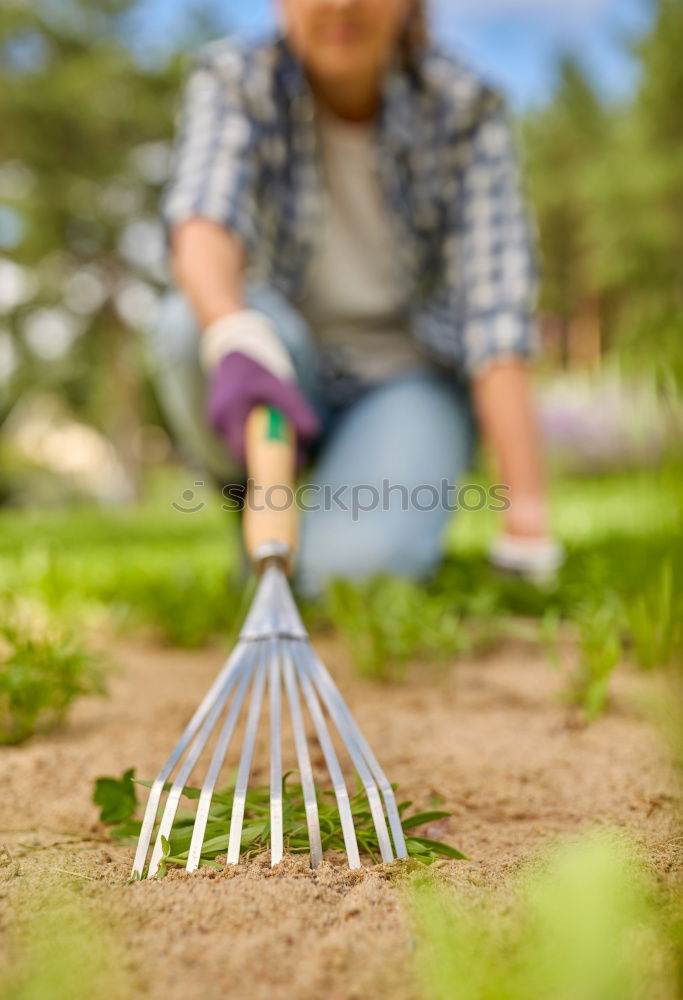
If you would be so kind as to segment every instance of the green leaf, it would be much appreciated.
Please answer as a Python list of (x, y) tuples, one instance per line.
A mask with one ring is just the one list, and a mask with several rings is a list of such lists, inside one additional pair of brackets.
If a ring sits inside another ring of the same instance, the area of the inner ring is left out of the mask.
[[(270, 790), (266, 785), (247, 790), (241, 846), (252, 854), (269, 849), (270, 833)], [(302, 786), (291, 779), (291, 773), (283, 786), (283, 829), (287, 850), (293, 854), (309, 853), (310, 848)], [(207, 864), (227, 850), (234, 788), (231, 784), (221, 791), (221, 802), (213, 801), (201, 853), (200, 864)], [(162, 841), (163, 853), (158, 874), (163, 877), (169, 865), (184, 864), (188, 856), (195, 819), (195, 811), (187, 809), (176, 812), (169, 842), (165, 837)], [(373, 818), (368, 806), (363, 788), (349, 799), (359, 847), (375, 864), (379, 859), (379, 846)], [(344, 851), (345, 847), (336, 803), (320, 792), (318, 802), (321, 836), (324, 849)], [(428, 865), (441, 856), (458, 859), (465, 857), (459, 851), (440, 842), (418, 837), (408, 837), (407, 844), (409, 855)], [(132, 769), (120, 779), (99, 779), (95, 795), (106, 800), (113, 816), (122, 794), (138, 783), (148, 787), (153, 783), (146, 781), (135, 781)], [(113, 839), (128, 844), (139, 834), (141, 822), (129, 815), (122, 819), (117, 816), (109, 822), (118, 824), (111, 831)], [(447, 818), (452, 814), (441, 810), (430, 810), (405, 818), (402, 825), (406, 831), (425, 824)], [(125, 799), (121, 812), (129, 812), (135, 809), (134, 791), (132, 809), (130, 799)], [(183, 791), (188, 798), (196, 798), (199, 790), (188, 787)], [(409, 807), (410, 802), (400, 803), (403, 809)]]
[(94, 804), (100, 807), (100, 822), (107, 824), (120, 824), (131, 818), (135, 812), (137, 805), (137, 800), (134, 782), (134, 769), (130, 769), (123, 774), (122, 778), (102, 777), (96, 779), (93, 800)]
[(110, 832), (112, 838), (122, 843), (134, 843), (139, 836), (141, 827), (141, 821), (132, 819), (112, 828)]
[(438, 856), (458, 860), (470, 860), (467, 856), (455, 848), (442, 842), (427, 838), (417, 837), (412, 837), (405, 842), (411, 855), (411, 848), (418, 854), (425, 854), (425, 849)]
[(451, 817), (452, 813), (444, 811), (437, 811), (435, 810), (421, 813), (402, 819), (402, 825), (404, 830), (410, 830), (422, 825)]

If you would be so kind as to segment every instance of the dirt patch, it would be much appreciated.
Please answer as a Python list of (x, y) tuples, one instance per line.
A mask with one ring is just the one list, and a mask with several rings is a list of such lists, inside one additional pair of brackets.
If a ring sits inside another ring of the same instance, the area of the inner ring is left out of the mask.
[[(5, 929), (17, 913), (40, 912), (56, 891), (77, 897), (112, 928), (130, 967), (130, 994), (175, 1000), (229, 998), (290, 998), (416, 997), (410, 973), (411, 933), (402, 900), (403, 868), (378, 866), (351, 873), (334, 857), (313, 873), (304, 858), (288, 859), (272, 871), (264, 858), (222, 872), (171, 873), (165, 881), (127, 885), (133, 851), (109, 844), (90, 799), (94, 778), (136, 766), (139, 776), (153, 776), (222, 660), (216, 648), (195, 653), (165, 650), (143, 640), (116, 644), (115, 657), (122, 669), (112, 684), (112, 698), (79, 704), (68, 727), (22, 747), (2, 750), (3, 795), (0, 807), (0, 839), (8, 851), (0, 870), (0, 922)], [(629, 830), (641, 841), (654, 868), (666, 879), (677, 862), (674, 776), (646, 714), (645, 703), (656, 692), (658, 680), (623, 673), (610, 713), (588, 729), (575, 726), (558, 696), (564, 681), (531, 647), (511, 645), (485, 658), (462, 662), (439, 676), (417, 671), (407, 686), (389, 689), (354, 679), (337, 645), (327, 642), (318, 645), (390, 777), (419, 808), (428, 807), (437, 794), (454, 816), (429, 832), (465, 851), (472, 861), (438, 863), (436, 877), (453, 884), (494, 884), (550, 837), (608, 823)]]

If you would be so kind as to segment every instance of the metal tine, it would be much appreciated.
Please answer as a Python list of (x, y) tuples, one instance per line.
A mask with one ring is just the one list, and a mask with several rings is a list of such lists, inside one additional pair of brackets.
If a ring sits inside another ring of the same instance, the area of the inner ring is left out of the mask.
[(215, 750), (200, 794), (187, 861), (186, 870), (192, 872), (198, 869), (215, 786), (222, 768), (245, 696), (256, 658), (256, 648), (252, 645), (247, 654), (251, 661), (242, 672), (238, 687), (223, 724)]
[(314, 688), (310, 681), (305, 666), (300, 664), (300, 644), (291, 641), (290, 646), (300, 684), (317, 734), (318, 739), (332, 782), (336, 798), (349, 865), (350, 869), (359, 869), (361, 865), (348, 791), (327, 725)]
[(248, 783), (260, 716), (265, 684), (266, 670), (266, 653), (267, 643), (259, 642), (260, 662), (255, 672), (242, 752), (234, 792), (227, 857), (227, 864), (238, 864)]
[(308, 643), (304, 645), (304, 659), (309, 675), (316, 686), (329, 713), (351, 757), (365, 790), (376, 830), (382, 861), (386, 863), (394, 860), (394, 854), (386, 823), (382, 801), (377, 786), (357, 740), (357, 736), (348, 716), (342, 710), (327, 685), (321, 683), (318, 662), (312, 649)]
[(308, 637), (293, 599), (285, 574), (281, 569), (275, 567), (274, 578), (278, 583), (274, 596), (274, 607), (280, 633), (288, 638), (281, 643), (280, 651), (282, 668), (293, 727), (296, 750), (304, 797), (312, 868), (316, 868), (322, 860), (322, 848), (318, 806), (303, 717), (296, 681), (299, 672), (293, 660), (293, 651), (300, 640)]
[(283, 834), (282, 735), (280, 666), (281, 644), (280, 640), (271, 640), (271, 652), (268, 664), (269, 678), (270, 752), (270, 807), (271, 829), (271, 867), (275, 866), (282, 860), (284, 851)]
[(289, 642), (283, 649), (283, 672), (292, 721), (295, 745), (303, 792), (309, 839), (311, 868), (316, 869), (323, 859), (319, 817), (315, 787), (301, 708), (291, 656), (288, 649)]
[[(285, 644), (303, 692), (333, 784), (350, 868), (361, 868), (355, 829), (348, 792), (326, 722), (313, 687), (301, 662), (301, 643), (298, 639), (308, 642), (308, 635), (303, 625), (286, 578), (282, 572), (278, 577), (277, 604), (282, 615), (283, 629), (288, 635), (297, 638)], [(311, 771), (310, 775), (312, 788), (308, 800), (315, 809), (314, 817), (307, 814), (310, 844), (314, 843), (313, 836), (319, 837), (319, 816)], [(298, 698), (296, 696), (296, 707), (292, 714), (296, 737), (296, 712), (301, 715)], [(306, 785), (303, 779), (304, 769), (299, 763), (306, 802)], [(304, 737), (302, 747), (308, 761), (307, 745)], [(312, 850), (312, 868), (316, 866)], [(312, 818), (315, 834), (311, 834)], [(295, 695), (297, 686), (292, 682)], [(300, 728), (303, 732), (303, 720)]]
[(137, 846), (131, 876), (135, 878), (142, 878), (145, 864), (162, 793), (166, 782), (199, 729), (204, 719), (215, 701), (220, 695), (228, 677), (236, 669), (245, 650), (245, 644), (239, 641), (196, 710), (167, 760), (157, 775), (150, 789)]
[(192, 744), (173, 782), (165, 804), (150, 861), (147, 878), (151, 878), (156, 875), (163, 853), (162, 838), (169, 839), (180, 798), (183, 792), (185, 785), (193, 771), (239, 676), (249, 658), (248, 650), (235, 671), (231, 673), (217, 699), (208, 714)]
[[(407, 858), (408, 854), (404, 835), (394, 791), (375, 755), (364, 736), (329, 672), (320, 658), (310, 646), (307, 647), (315, 681), (322, 694), (324, 688), (328, 693), (329, 701), (333, 702), (339, 713), (344, 719), (382, 792), (393, 837), (397, 858)], [(323, 693), (323, 699), (328, 706), (330, 713), (334, 718), (334, 713)]]

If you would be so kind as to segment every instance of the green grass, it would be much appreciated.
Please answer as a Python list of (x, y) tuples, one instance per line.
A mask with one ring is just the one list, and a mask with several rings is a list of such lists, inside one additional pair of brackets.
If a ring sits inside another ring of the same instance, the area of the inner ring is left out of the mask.
[(494, 572), (484, 555), (496, 524), (488, 513), (464, 513), (454, 520), (447, 558), (432, 582), (420, 587), (394, 580), (377, 580), (358, 586), (341, 583), (331, 588), (322, 617), (340, 632), (363, 673), (380, 680), (399, 680), (411, 660), (439, 662), (453, 659), (460, 651), (478, 651), (506, 637), (519, 635), (518, 618), (538, 623), (538, 641), (548, 646), (548, 623), (570, 622), (578, 635), (579, 667), (567, 669), (567, 694), (590, 722), (606, 708), (612, 671), (629, 656), (640, 667), (668, 666), (683, 656), (683, 474), (669, 468), (658, 473), (567, 481), (555, 485), (554, 513), (568, 556), (555, 585), (543, 588)]
[(658, 666), (668, 666), (672, 664), (683, 646), (683, 588), (680, 583), (681, 563), (676, 568), (671, 561), (667, 560), (661, 564), (659, 572), (638, 594), (627, 601), (625, 611), (635, 660), (644, 669), (652, 669)]
[(410, 660), (426, 659), (434, 663), (446, 662), (471, 647), (471, 641), (461, 620), (461, 612), (444, 593), (430, 595), (425, 589), (410, 581), (393, 578), (377, 578), (367, 583), (354, 584), (341, 580), (335, 581), (328, 589), (323, 613), (345, 639), (354, 664), (361, 674), (380, 680), (395, 681), (404, 679)]
[(13, 909), (12, 920), (6, 932), (11, 938), (11, 959), (0, 971), (0, 1000), (76, 1000), (80, 998), (115, 1000), (130, 1000), (141, 993), (140, 984), (131, 973), (129, 960), (120, 938), (111, 927), (111, 918), (97, 911), (94, 904), (67, 888), (59, 891), (43, 889), (40, 896), (27, 893)]
[(0, 744), (18, 744), (37, 732), (43, 732), (60, 724), (65, 718), (73, 702), (82, 695), (104, 695), (106, 670), (101, 658), (86, 649), (71, 636), (52, 630), (41, 632), (14, 624), (0, 625)]
[(487, 890), (465, 885), (449, 891), (426, 881), (410, 894), (417, 945), (416, 958), (423, 1000), (656, 1000), (675, 1000), (678, 996), (676, 963), (680, 945), (680, 907), (660, 895), (633, 848), (615, 834), (602, 832), (556, 847), (516, 874), (509, 883)]
[[(149, 786), (151, 782), (135, 781), (133, 770), (128, 770), (121, 778), (103, 777), (96, 780), (93, 800), (100, 808), (100, 821), (112, 827), (111, 836), (120, 843), (135, 845), (140, 831), (141, 821), (135, 817), (138, 805), (135, 784)], [(465, 856), (453, 846), (421, 836), (415, 831), (428, 824), (449, 817), (449, 813), (437, 810), (408, 814), (412, 802), (404, 801), (398, 804), (409, 856), (427, 865), (440, 858), (461, 859)], [(255, 855), (270, 849), (270, 789), (266, 785), (248, 789), (240, 851)], [(302, 785), (292, 779), (292, 771), (283, 778), (283, 828), (286, 850), (292, 854), (307, 854), (310, 850)], [(212, 865), (217, 856), (226, 852), (228, 847), (234, 788), (234, 781), (213, 794), (201, 857), (201, 865)], [(379, 843), (365, 791), (361, 788), (349, 799), (359, 850), (375, 863), (380, 861)], [(169, 865), (184, 867), (188, 858), (195, 817), (195, 810), (179, 810), (176, 815), (159, 874), (163, 876)], [(346, 851), (334, 792), (322, 792), (317, 799), (323, 851)], [(201, 790), (187, 785), (182, 794), (189, 800), (198, 800)]]
[(0, 517), (0, 595), (18, 592), (42, 603), (61, 618), (78, 621), (105, 612), (109, 619), (125, 629), (151, 625), (170, 644), (183, 647), (199, 646), (218, 635), (230, 633), (243, 609), (243, 588), (237, 586), (239, 564), (234, 526), (216, 503), (195, 515), (182, 515), (159, 501), (142, 507), (115, 511), (93, 510), (4, 512)]
[[(568, 553), (555, 587), (541, 588), (496, 574), (487, 563), (486, 550), (497, 525), (490, 512), (458, 514), (449, 533), (447, 558), (433, 580), (423, 587), (395, 579), (377, 579), (357, 586), (342, 582), (332, 585), (324, 601), (303, 607), (310, 626), (337, 629), (362, 674), (381, 680), (401, 680), (410, 662), (450, 663), (464, 652), (480, 650), (515, 632), (518, 618), (540, 623), (556, 620), (574, 623), (580, 635), (582, 665), (568, 683), (589, 718), (605, 707), (613, 663), (627, 656), (646, 669), (671, 663), (681, 656), (683, 592), (683, 474), (678, 467), (636, 474), (563, 480), (553, 486), (553, 517)], [(170, 505), (181, 489), (171, 482), (140, 507), (126, 510), (4, 511), (0, 517), (0, 594), (18, 593), (36, 601), (64, 621), (81, 622), (99, 615), (125, 629), (151, 626), (163, 640), (177, 646), (199, 646), (213, 638), (233, 636), (245, 613), (248, 595), (237, 540), (238, 520), (220, 510), (220, 497), (207, 495), (204, 508), (196, 514), (180, 514)]]

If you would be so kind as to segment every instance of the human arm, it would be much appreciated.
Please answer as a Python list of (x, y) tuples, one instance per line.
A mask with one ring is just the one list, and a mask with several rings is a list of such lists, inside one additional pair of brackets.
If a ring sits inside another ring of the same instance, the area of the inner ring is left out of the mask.
[(162, 204), (174, 278), (191, 303), (201, 330), (200, 357), (209, 381), (207, 417), (215, 430), (222, 436), (235, 458), (243, 465), (245, 421), (253, 408), (260, 404), (278, 407), (288, 418), (301, 441), (307, 441), (317, 433), (317, 419), (296, 385), (293, 364), (268, 317), (246, 308), (245, 269), (258, 235), (256, 193), (258, 162), (253, 126), (242, 93), (240, 51), (230, 48), (202, 56), (188, 78), (179, 133), (171, 175)]
[(475, 409), (485, 440), (491, 451), (497, 477), (508, 489), (509, 507), (503, 517), (504, 529), (508, 535), (522, 538), (539, 539), (546, 537), (549, 531), (549, 518), (539, 429), (533, 405), (532, 390), (528, 369), (525, 363), (517, 358), (490, 365), (473, 377), (472, 386)]
[[(246, 256), (244, 246), (223, 226), (202, 217), (194, 217), (179, 224), (174, 230), (172, 240), (172, 264), (176, 280), (191, 302), (203, 330), (200, 354), (209, 377), (208, 407), (207, 412), (210, 424), (223, 438), (233, 456), (242, 464), (246, 464), (245, 443), (246, 426), (251, 412), (260, 404), (275, 407), (286, 415), (300, 442), (310, 441), (318, 432), (317, 418), (296, 385), (291, 360), (266, 317), (245, 308), (243, 276)], [(303, 459), (303, 451), (299, 446), (299, 457)]]
[(503, 532), (492, 548), (492, 560), (499, 566), (539, 578), (552, 576), (561, 561), (561, 548), (552, 541), (540, 435), (534, 404), (528, 361), (536, 349), (536, 298), (538, 284), (534, 228), (523, 193), (513, 128), (502, 100), (493, 92), (482, 93), (481, 110), (470, 136), (470, 154), (460, 176), (462, 201), (451, 236), (458, 249), (450, 282), (456, 292), (463, 365), (470, 377), (475, 410), (485, 443), (490, 449), (499, 481), (507, 485), (510, 505), (503, 518)]
[(171, 263), (174, 279), (190, 301), (201, 328), (205, 329), (222, 317), (244, 309), (244, 273), (246, 254), (243, 244), (223, 225), (201, 216), (194, 216), (174, 226), (171, 237)]

